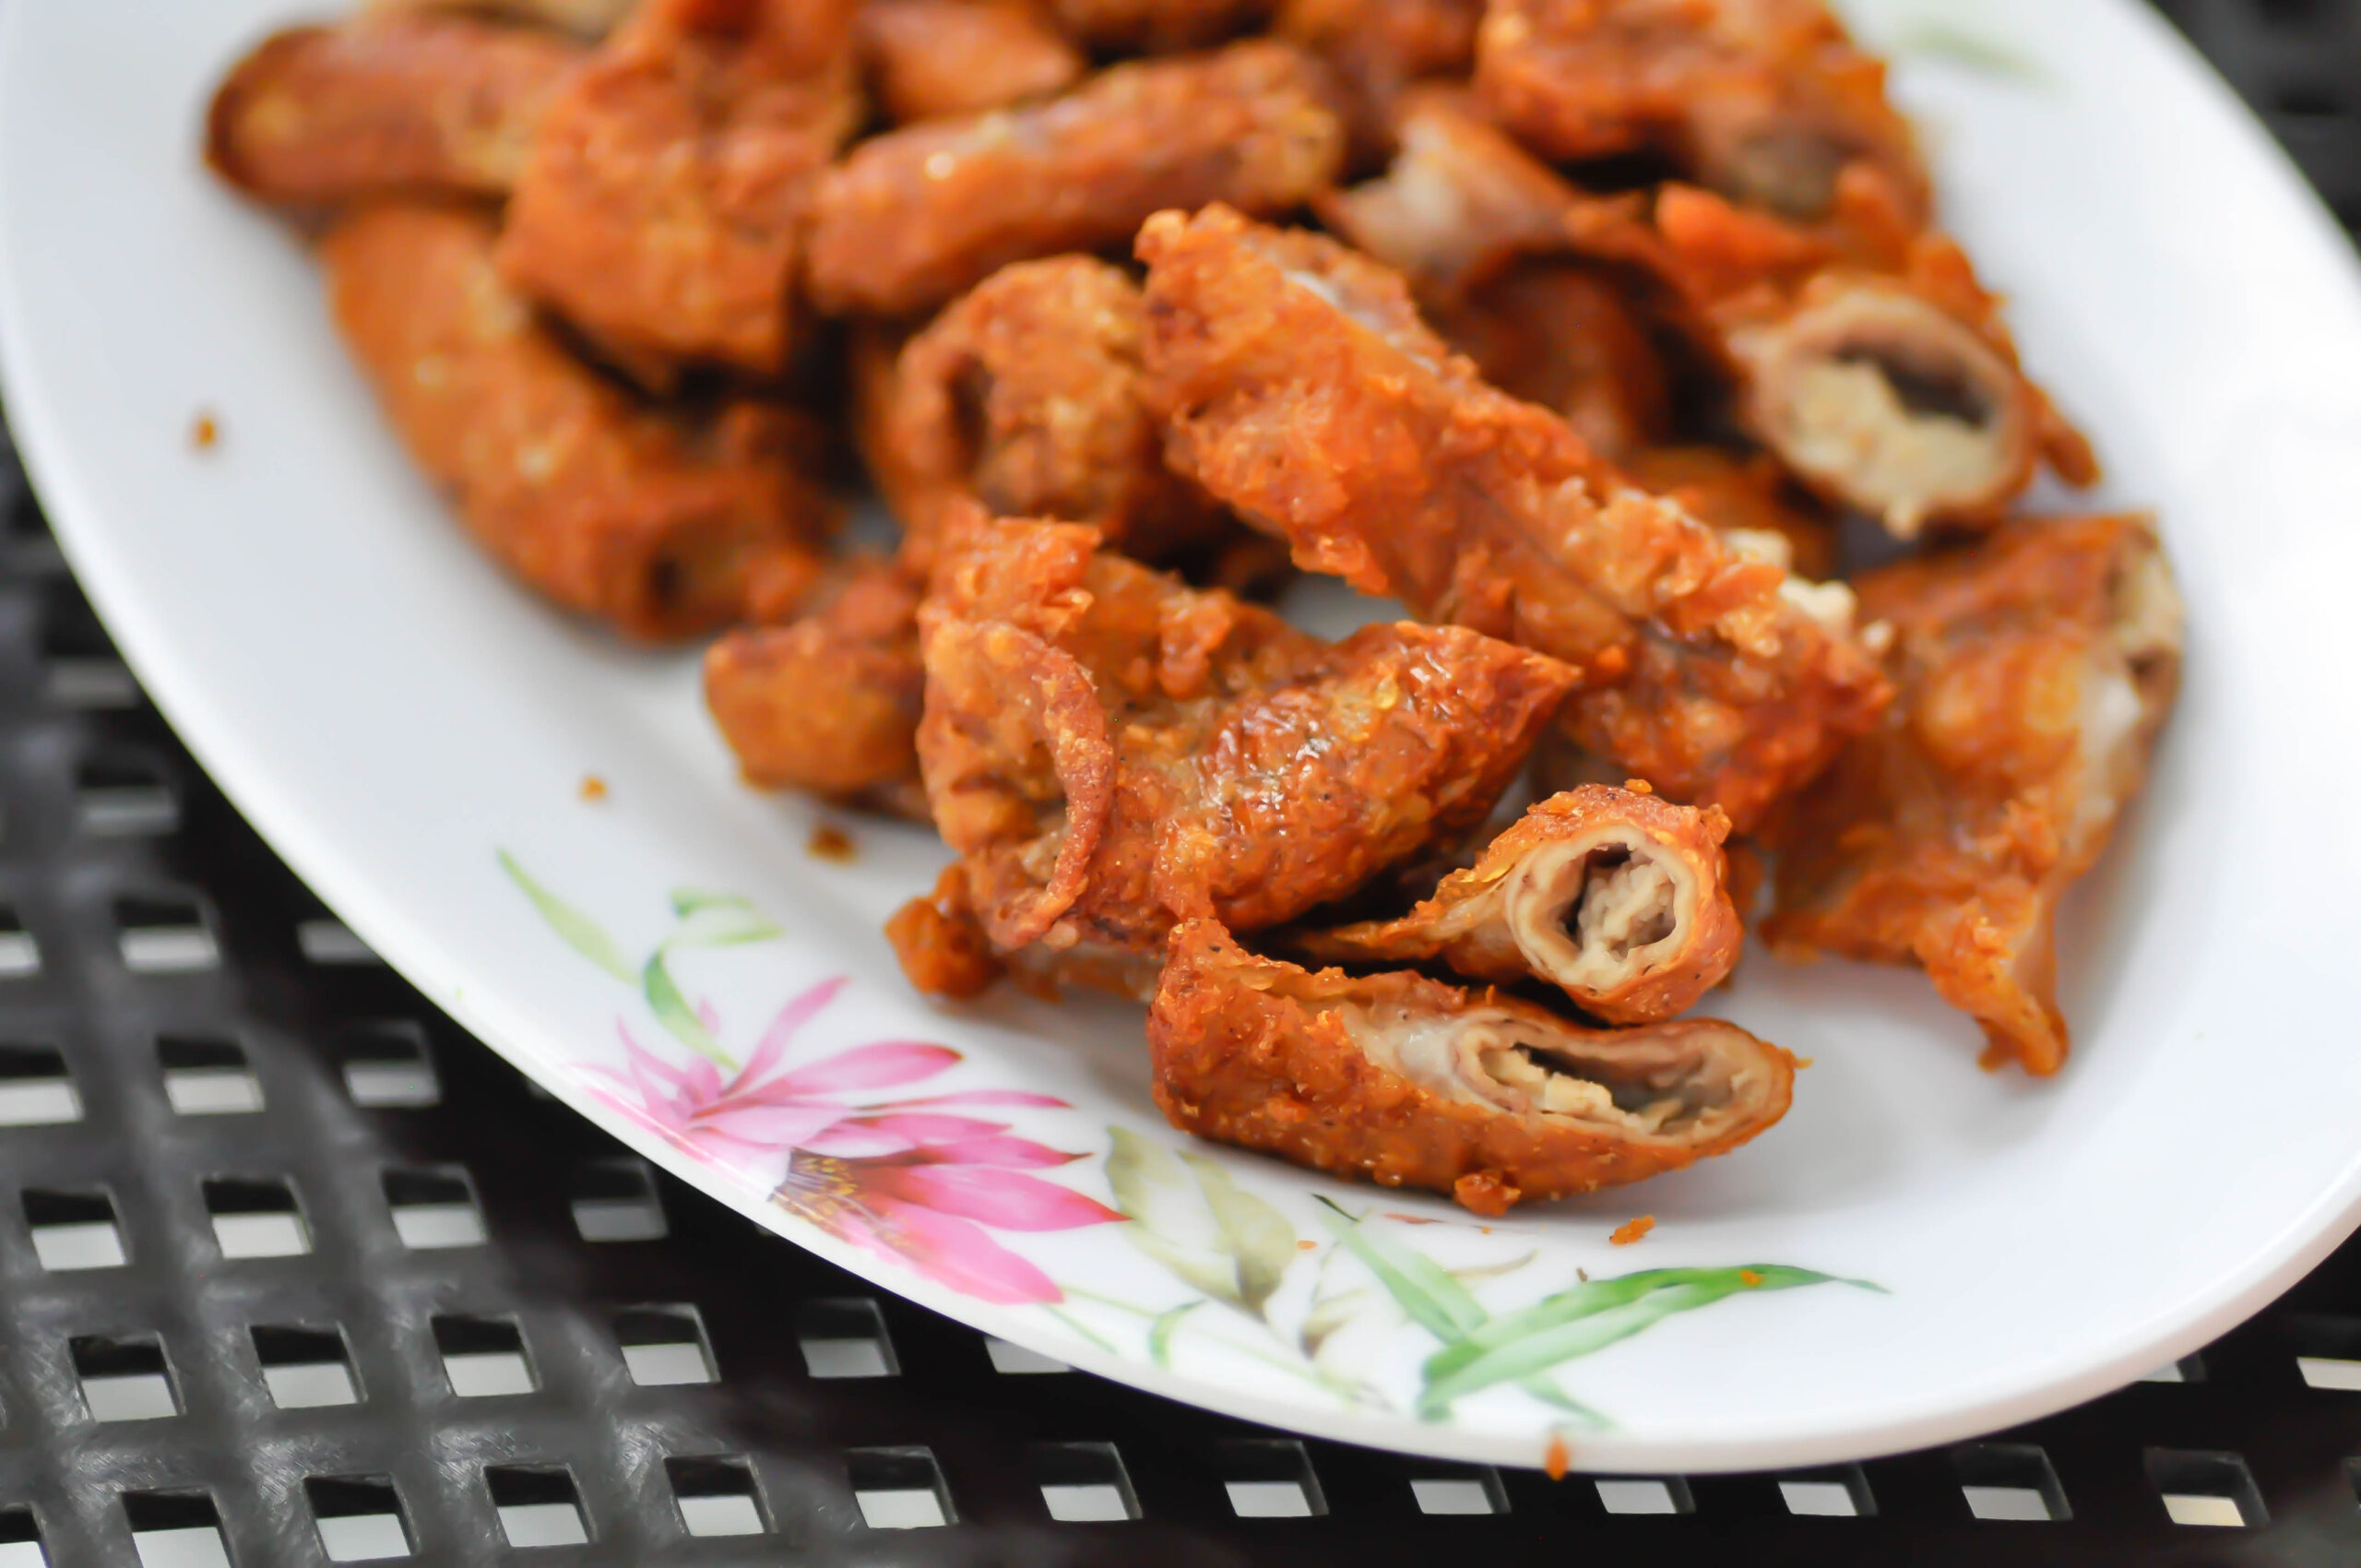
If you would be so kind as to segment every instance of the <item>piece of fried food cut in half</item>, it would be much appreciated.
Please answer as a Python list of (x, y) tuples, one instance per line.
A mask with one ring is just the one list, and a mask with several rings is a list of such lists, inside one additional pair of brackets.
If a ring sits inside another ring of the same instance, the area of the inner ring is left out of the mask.
[(1651, 1023), (1685, 1012), (1730, 972), (1743, 942), (1744, 931), (1726, 888), (1726, 817), (1627, 789), (1588, 785), (1542, 800), (1487, 847), (1474, 866), (1445, 876), (1432, 896), (1402, 918), (1304, 933), (1290, 944), (1312, 959), (1363, 965), (1438, 959), (1469, 979), (1507, 984), (1531, 977), (1558, 986), (1584, 1013), (1613, 1025)]
[(857, 30), (872, 96), (885, 118), (896, 125), (1003, 108), (1062, 91), (1087, 71), (1086, 59), (1025, 0), (868, 0), (858, 16)]
[(1277, 213), (1299, 206), (1334, 179), (1343, 153), (1343, 131), (1316, 62), (1286, 44), (1252, 40), (1211, 53), (1111, 66), (1049, 103), (911, 125), (862, 142), (824, 178), (817, 191), (809, 257), (809, 290), (822, 309), (848, 314), (901, 316), (938, 306), (1013, 261), (1123, 244), (1159, 207), (1222, 200), (1252, 212)]
[(740, 400), (706, 412), (647, 404), (574, 357), (497, 273), (492, 220), (479, 211), (432, 205), (393, 204), (358, 209), (330, 231), (321, 247), (335, 319), (413, 459), (446, 494), (477, 540), (518, 577), (565, 608), (603, 620), (633, 638), (671, 639), (793, 604), (814, 582), (823, 564), (816, 546), (835, 520), (832, 503), (795, 468), (793, 420), (785, 408)]
[(972, 518), (939, 559), (919, 620), (928, 685), (918, 750), (935, 823), (963, 863), (975, 916), (996, 947), (1012, 952), (1031, 944), (1155, 955), (1178, 920), (1206, 913), (1250, 931), (1275, 925), (1351, 892), (1375, 873), (1483, 821), (1578, 673), (1560, 662), (1456, 628), (1375, 624), (1329, 645), (1221, 590), (1197, 590), (1100, 548), (1099, 534), (1086, 527)]
[(712, 362), (758, 378), (778, 374), (796, 341), (799, 313), (795, 284), (801, 232), (814, 183), (860, 119), (849, 0), (648, 0), (548, 107), (515, 193), (499, 255), (504, 274), (636, 372), (643, 362)]
[(897, 562), (866, 557), (832, 569), (798, 619), (787, 624), (747, 626), (731, 631), (707, 650), (703, 670), (707, 707), (750, 784), (764, 788), (790, 788), (926, 820), (926, 806), (919, 786), (915, 738), (925, 688), (916, 623), (924, 581)]
[(1736, 548), (1677, 505), (1630, 488), (1559, 416), (1487, 386), (1421, 323), (1398, 276), (1323, 237), (1256, 225), (1216, 207), (1197, 215), (1160, 214), (1143, 230), (1139, 251), (1148, 266), (1148, 398), (1169, 420), (1168, 459), (1253, 525), (1288, 540), (1299, 566), (1342, 576), (1363, 592), (1398, 597), (1423, 617), (1457, 624), (1579, 664), (1599, 679), (1570, 700), (1565, 719), (1583, 746), (1679, 802), (1720, 805), (1741, 832), (1873, 723), (1890, 693), (1873, 660), (1845, 633), (1793, 603), (1784, 569)]
[(2070, 1031), (2056, 1001), (2055, 914), (2063, 893), (2098, 860), (2118, 815), (2141, 788), (2153, 742), (2176, 695), (2181, 651), (2182, 603), (2150, 520), (2122, 515), (2013, 521), (1971, 548), (1896, 564), (1857, 579), (1864, 612), (1893, 628), (1888, 662), (1902, 694), (1882, 727), (1856, 742), (1777, 828), (1776, 909), (1764, 932), (1775, 953), (1795, 957), (1827, 954), (1924, 966), (1941, 997), (1976, 1018), (1988, 1039), (1987, 1066), (2013, 1059), (2036, 1075), (2056, 1072), (2067, 1055)]
[(271, 35), (244, 57), (217, 89), (208, 112), (207, 159), (220, 177), (259, 201), (299, 208), (336, 207), (362, 199), (406, 195), (498, 196), (506, 194), (525, 165), (534, 132), (554, 93), (588, 55), (579, 46), (550, 34), (463, 17), (422, 15), (367, 18), (335, 26), (294, 28)]
[(1356, 979), (1335, 969), (1314, 971), (1248, 953), (1215, 921), (1196, 920), (1177, 928), (1148, 1024), (1157, 1102), (1175, 1127), (1339, 1175), (1450, 1194), (1477, 1213), (1496, 1217), (1519, 1201), (1543, 1201), (1640, 1181), (1738, 1147), (1778, 1122), (1789, 1106), (1795, 1061), (1786, 1052), (1720, 1019), (1678, 1020), (1618, 1030), (1586, 1029), (1534, 1005), (1396, 971)]

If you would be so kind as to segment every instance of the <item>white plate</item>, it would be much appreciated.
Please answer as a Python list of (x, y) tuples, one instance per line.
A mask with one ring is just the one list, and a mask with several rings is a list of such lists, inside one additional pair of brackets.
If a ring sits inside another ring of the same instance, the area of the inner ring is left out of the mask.
[[(0, 364), (19, 436), (78, 574), (157, 701), (259, 829), (371, 944), (459, 1020), (600, 1125), (710, 1194), (826, 1257), (996, 1336), (1156, 1392), (1315, 1433), (1474, 1460), (1643, 1473), (1811, 1464), (1963, 1437), (2093, 1396), (2189, 1351), (2262, 1304), (2346, 1234), (2361, 1194), (2361, 1059), (2348, 1020), (2361, 858), (2351, 585), (2361, 580), (2361, 294), (2343, 240), (2229, 97), (2147, 13), (2111, 0), (1873, 7), (1870, 36), (1910, 47), (1900, 87), (1930, 127), (1952, 221), (2005, 290), (2035, 368), (2094, 432), (2117, 477), (2109, 500), (2157, 503), (2192, 606), (2189, 681), (2153, 789), (2072, 913), (2065, 941), (2076, 1056), (2054, 1083), (1978, 1071), (1974, 1031), (1907, 972), (1749, 962), (1726, 1010), (1816, 1061), (1786, 1123), (1738, 1155), (1647, 1187), (1477, 1225), (1443, 1203), (1333, 1182), (1182, 1140), (1151, 1109), (1137, 1013), (1121, 1007), (931, 1009), (898, 980), (878, 925), (940, 861), (923, 836), (863, 826), (857, 865), (812, 859), (809, 807), (742, 790), (696, 701), (693, 659), (626, 653), (542, 612), (478, 558), (406, 465), (325, 324), (314, 271), (286, 232), (211, 185), (196, 153), (207, 87), (288, 0), (16, 0), (0, 18)], [(1467, 1372), (1435, 1359), (1451, 1316), (1557, 1324)], [(1578, 1281), (1677, 1265), (1723, 1272), (1609, 1318)], [(1644, 1210), (1660, 1223), (1637, 1247), (1609, 1247), (1608, 1230)], [(218, 449), (189, 439), (200, 410), (219, 418)], [(538, 908), (503, 857), (564, 902)], [(695, 1049), (752, 1063), (732, 1086)], [(1771, 1265), (1842, 1277), (1795, 1289)]]

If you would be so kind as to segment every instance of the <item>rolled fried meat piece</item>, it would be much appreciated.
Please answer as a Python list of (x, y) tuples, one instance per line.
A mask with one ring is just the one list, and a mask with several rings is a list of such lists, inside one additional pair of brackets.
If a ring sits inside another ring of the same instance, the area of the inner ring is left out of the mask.
[(1726, 887), (1727, 819), (1627, 789), (1584, 786), (1539, 802), (1486, 849), (1475, 866), (1446, 875), (1432, 896), (1405, 917), (1306, 933), (1294, 948), (1323, 962), (1365, 964), (1419, 962), (1438, 958), (1468, 979), (1509, 984), (1531, 977), (1555, 985), (1588, 1015), (1615, 1025), (1652, 1023), (1683, 1013), (1726, 976), (1738, 958), (1745, 932)]
[(1161, 214), (1143, 231), (1139, 249), (1149, 268), (1148, 396), (1171, 420), (1167, 457), (1252, 523), (1287, 539), (1304, 569), (1337, 574), (1366, 593), (1397, 596), (1416, 611), (1580, 664), (1598, 679), (1570, 700), (1565, 721), (1583, 746), (1678, 802), (1722, 807), (1740, 831), (1819, 771), (1849, 737), (1869, 729), (1891, 694), (1869, 655), (1791, 601), (1779, 566), (1737, 550), (1678, 506), (1627, 487), (1558, 416), (1487, 386), (1421, 325), (1398, 277), (1319, 236), (1265, 229), (1216, 208), (1191, 219)]
[(1859, 51), (1821, 0), (1491, 0), (1478, 40), (1476, 85), (1493, 118), (1523, 141), (1552, 160), (1583, 160), (1645, 150), (1670, 160), (1684, 177), (1751, 205), (1798, 219), (1816, 219), (1830, 208), (1841, 171), (1851, 162), (1869, 162), (1908, 196), (1914, 211), (1924, 218), (1928, 183), (1907, 123), (1886, 100), (1883, 63)]
[(1342, 1176), (1444, 1192), (1476, 1213), (1497, 1218), (1519, 1201), (1543, 1201), (1641, 1181), (1733, 1149), (1776, 1123), (1789, 1105), (1795, 1062), (1786, 1051), (1719, 1019), (1681, 1020), (1606, 1032), (1579, 1027), (1534, 1005), (1396, 971), (1356, 980), (1334, 968), (1314, 972), (1245, 952), (1216, 921), (1197, 919), (1177, 929), (1148, 1024), (1157, 1101), (1175, 1127)]
[(548, 108), (515, 193), (499, 255), (504, 273), (635, 371), (645, 362), (711, 362), (760, 377), (779, 374), (796, 339), (796, 268), (813, 184), (860, 116), (850, 29), (855, 0), (647, 0)]
[(1379, 624), (1328, 645), (1224, 592), (1195, 590), (1107, 551), (1088, 527), (977, 518), (955, 531), (919, 613), (928, 686), (918, 751), (937, 827), (963, 861), (974, 914), (995, 947), (1155, 955), (1176, 921), (1204, 913), (1252, 931), (1294, 919), (1486, 816), (1578, 673), (1558, 661), (1455, 628)]
[(258, 200), (295, 208), (333, 207), (362, 199), (409, 194), (504, 195), (521, 172), (536, 129), (552, 95), (587, 56), (578, 46), (545, 33), (460, 17), (396, 14), (326, 27), (299, 27), (272, 35), (242, 60), (216, 91), (208, 112), (207, 158), (219, 176)]
[(802, 617), (789, 624), (742, 627), (728, 634), (707, 651), (704, 668), (706, 704), (748, 782), (762, 788), (794, 788), (924, 820), (928, 814), (919, 784), (915, 738), (925, 688), (916, 620), (924, 580), (896, 562), (871, 558), (846, 563), (825, 581)]
[(564, 31), (591, 42), (605, 37), (630, 11), (638, 0), (370, 0), (364, 10), (367, 14), (471, 13), (493, 16)]
[(2150, 520), (2141, 516), (2011, 521), (1972, 548), (1900, 563), (1856, 579), (1863, 612), (1892, 628), (1888, 663), (1902, 695), (1881, 728), (1854, 743), (1778, 828), (1775, 910), (1764, 932), (1776, 952), (1796, 957), (1831, 953), (1880, 962), (1922, 964), (1942, 998), (1976, 1018), (1987, 1038), (1987, 1065), (2014, 1060), (2036, 1075), (2057, 1072), (2069, 1051), (2069, 1028), (2056, 1003), (2055, 912), (2066, 889), (2098, 860), (2119, 814), (2142, 786), (2153, 744), (2177, 692), (2181, 648), (2182, 605)]
[(1333, 179), (1343, 154), (1343, 127), (1324, 97), (1321, 68), (1291, 46), (1252, 40), (1209, 54), (1120, 65), (1093, 76), (1062, 98), (1036, 106), (914, 125), (864, 141), (820, 182), (810, 245), (809, 289), (824, 310), (896, 316), (938, 306), (1013, 261), (1127, 244), (1145, 218), (1164, 205), (1225, 201), (1251, 212), (1280, 212), (1299, 206)]
[(335, 319), (414, 460), (450, 498), (463, 522), (497, 561), (552, 600), (639, 638), (673, 638), (793, 604), (820, 571), (817, 543), (834, 519), (825, 495), (794, 468), (792, 422), (785, 410), (742, 401), (703, 415), (645, 404), (570, 354), (498, 275), (492, 220), (475, 210), (397, 204), (360, 209), (336, 225), (321, 245)]
[(858, 36), (872, 96), (887, 119), (897, 125), (1003, 108), (1062, 91), (1088, 69), (1085, 57), (1025, 0), (867, 0), (857, 18)]

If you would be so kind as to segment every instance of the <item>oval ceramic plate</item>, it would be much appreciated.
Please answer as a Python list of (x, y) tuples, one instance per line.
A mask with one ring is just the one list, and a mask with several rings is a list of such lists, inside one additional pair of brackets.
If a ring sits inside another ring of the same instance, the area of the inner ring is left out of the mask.
[[(1327, 1181), (1180, 1138), (1153, 1111), (1136, 1010), (1109, 1004), (932, 1009), (902, 984), (878, 927), (941, 861), (926, 836), (864, 823), (853, 864), (811, 856), (812, 808), (742, 790), (697, 701), (694, 658), (627, 652), (543, 611), (481, 560), (404, 461), (325, 323), (315, 275), (290, 234), (212, 185), (196, 152), (208, 86), (249, 40), (303, 8), (281, 0), (16, 0), (0, 19), (0, 361), (19, 436), (78, 574), (160, 705), (252, 820), (356, 930), (438, 1004), (587, 1117), (743, 1214), (897, 1292), (1038, 1351), (1162, 1394), (1313, 1433), (1480, 1461), (1655, 1472), (1810, 1464), (1963, 1437), (2096, 1395), (2185, 1353), (2267, 1301), (2349, 1230), (2361, 1197), (2361, 1057), (2348, 1036), (2361, 831), (2343, 795), (2361, 767), (2351, 683), (2352, 584), (2361, 580), (2361, 293), (2343, 239), (2225, 90), (2145, 12), (2112, 0), (1864, 7), (1938, 156), (1951, 220), (2003, 290), (2035, 368), (2094, 434), (2115, 477), (2105, 500), (2158, 505), (2192, 606), (2189, 683), (2151, 790), (2074, 906), (2064, 937), (2077, 1052), (2055, 1082), (1979, 1072), (1974, 1031), (1912, 973), (1750, 960), (1721, 1008), (1816, 1062), (1786, 1123), (1739, 1154), (1646, 1187), (1477, 1224), (1442, 1202)], [(1640, 1246), (1610, 1247), (1608, 1232), (1644, 1209), (1659, 1223)], [(190, 439), (200, 410), (220, 423), (211, 450)]]

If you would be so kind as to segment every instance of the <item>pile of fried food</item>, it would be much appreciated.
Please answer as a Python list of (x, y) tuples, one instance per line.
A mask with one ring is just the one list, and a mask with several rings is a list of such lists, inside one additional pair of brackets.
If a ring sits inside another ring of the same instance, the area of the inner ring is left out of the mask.
[[(1745, 1143), (1786, 1111), (1797, 1061), (1730, 1022), (1680, 1016), (1729, 974), (1757, 905), (1773, 951), (1916, 964), (1988, 1037), (1987, 1062), (2055, 1073), (2069, 1041), (2055, 999), (2053, 916), (2138, 788), (2178, 677), (2181, 607), (2149, 519), (2011, 515), (2040, 469), (2079, 487), (2096, 476), (2092, 450), (2022, 368), (1999, 302), (1933, 219), (1927, 172), (1874, 60), (1810, 0), (381, 0), (360, 17), (264, 41), (219, 89), (208, 150), (222, 177), (315, 235), (338, 323), (406, 445), (489, 552), (549, 600), (640, 640), (708, 635), (707, 699), (748, 779), (932, 823), (957, 858), (888, 928), (912, 981), (936, 996), (1097, 984), (1147, 998), (1157, 1099), (1177, 1126), (1337, 1173), (1449, 1192), (1477, 1213), (1641, 1179)], [(1323, 642), (1264, 606), (1293, 573), (1330, 574), (1418, 617)], [(890, 557), (834, 545), (852, 451), (901, 527)], [(1884, 564), (1842, 575), (1861, 537), (1888, 537)]]

